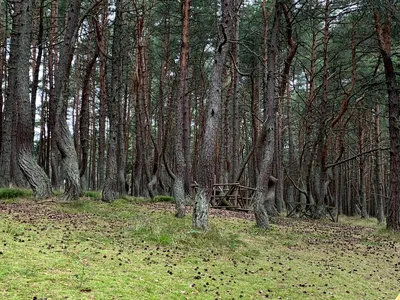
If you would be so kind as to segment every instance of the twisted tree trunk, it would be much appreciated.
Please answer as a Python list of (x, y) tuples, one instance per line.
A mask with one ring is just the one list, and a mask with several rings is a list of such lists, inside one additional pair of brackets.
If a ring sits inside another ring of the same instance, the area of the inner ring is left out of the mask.
[(13, 32), (11, 41), (13, 53), (11, 53), (13, 65), (11, 65), (10, 72), (15, 72), (14, 76), (13, 85), (9, 87), (12, 89), (11, 100), (16, 103), (19, 110), (17, 125), (17, 140), (18, 150), (17, 157), (19, 166), (29, 183), (36, 198), (46, 198), (52, 196), (50, 180), (41, 167), (40, 168), (32, 154), (33, 148), (33, 129), (31, 105), (29, 94), (29, 64), (31, 40), (31, 32), (32, 12), (34, 8), (34, 1), (30, 0), (23, 0), (14, 2)]
[(67, 25), (61, 50), (59, 63), (55, 79), (55, 101), (56, 107), (55, 122), (55, 126), (54, 130), (57, 146), (61, 154), (61, 162), (65, 180), (65, 189), (62, 198), (65, 200), (72, 200), (77, 198), (81, 195), (81, 191), (79, 171), (78, 160), (72, 135), (69, 129), (66, 118), (67, 112), (69, 80), (72, 60), (74, 51), (74, 46), (76, 37), (76, 33), (79, 27), (79, 23), (81, 0), (73, 0), (68, 11)]

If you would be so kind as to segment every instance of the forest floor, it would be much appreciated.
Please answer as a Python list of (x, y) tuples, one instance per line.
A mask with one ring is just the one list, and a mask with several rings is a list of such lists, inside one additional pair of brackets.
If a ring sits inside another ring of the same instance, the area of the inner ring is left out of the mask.
[(273, 221), (271, 231), (266, 232), (255, 228), (252, 213), (218, 210), (211, 210), (210, 229), (206, 232), (200, 232), (192, 229), (190, 211), (184, 219), (175, 219), (172, 203), (139, 203), (127, 200), (119, 200), (110, 204), (84, 199), (68, 203), (55, 201), (37, 202), (27, 199), (0, 201), (0, 299), (222, 299), (395, 299), (400, 292), (400, 236), (377, 226), (375, 219), (361, 220), (357, 218), (339, 218), (339, 223), (321, 220), (292, 219), (283, 217)]

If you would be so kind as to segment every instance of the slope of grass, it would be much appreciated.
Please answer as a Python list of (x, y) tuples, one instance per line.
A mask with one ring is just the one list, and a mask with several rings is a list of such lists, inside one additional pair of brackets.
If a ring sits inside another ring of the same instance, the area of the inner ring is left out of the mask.
[(153, 204), (134, 203), (128, 200), (121, 200), (108, 204), (85, 199), (70, 203), (47, 202), (40, 204), (33, 201), (23, 200), (0, 204), (0, 299), (266, 299), (395, 299), (400, 292), (400, 236), (375, 227), (373, 222), (365, 226), (353, 226), (351, 219), (346, 219), (344, 224), (336, 224), (324, 221), (297, 220), (284, 218), (277, 220), (270, 232), (263, 232), (255, 228), (252, 221), (234, 218), (211, 217), (211, 229), (203, 233), (191, 229), (190, 215), (182, 219), (175, 219), (169, 203)]

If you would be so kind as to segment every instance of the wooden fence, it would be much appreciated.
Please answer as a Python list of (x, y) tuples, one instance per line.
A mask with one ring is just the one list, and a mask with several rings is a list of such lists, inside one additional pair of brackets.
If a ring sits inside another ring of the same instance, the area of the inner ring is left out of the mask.
[(239, 210), (252, 210), (253, 199), (255, 194), (256, 189), (248, 186), (244, 186), (238, 183), (214, 183), (212, 192), (211, 201), (211, 205), (215, 208), (229, 208)]

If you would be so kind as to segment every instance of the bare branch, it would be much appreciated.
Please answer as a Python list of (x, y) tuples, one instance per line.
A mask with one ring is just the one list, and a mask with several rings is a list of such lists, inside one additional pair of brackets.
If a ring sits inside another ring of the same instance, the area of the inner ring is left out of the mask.
[(391, 149), (388, 147), (384, 147), (386, 148), (377, 148), (366, 151), (358, 154), (351, 157), (338, 162), (326, 165), (326, 167), (327, 169), (347, 162), (362, 156), (368, 154), (369, 154), (376, 151), (385, 151)]
[(291, 182), (298, 191), (303, 194), (307, 197), (308, 197), (308, 196), (307, 192), (296, 185), (296, 184), (287, 171), (285, 167), (284, 170), (287, 176)]

